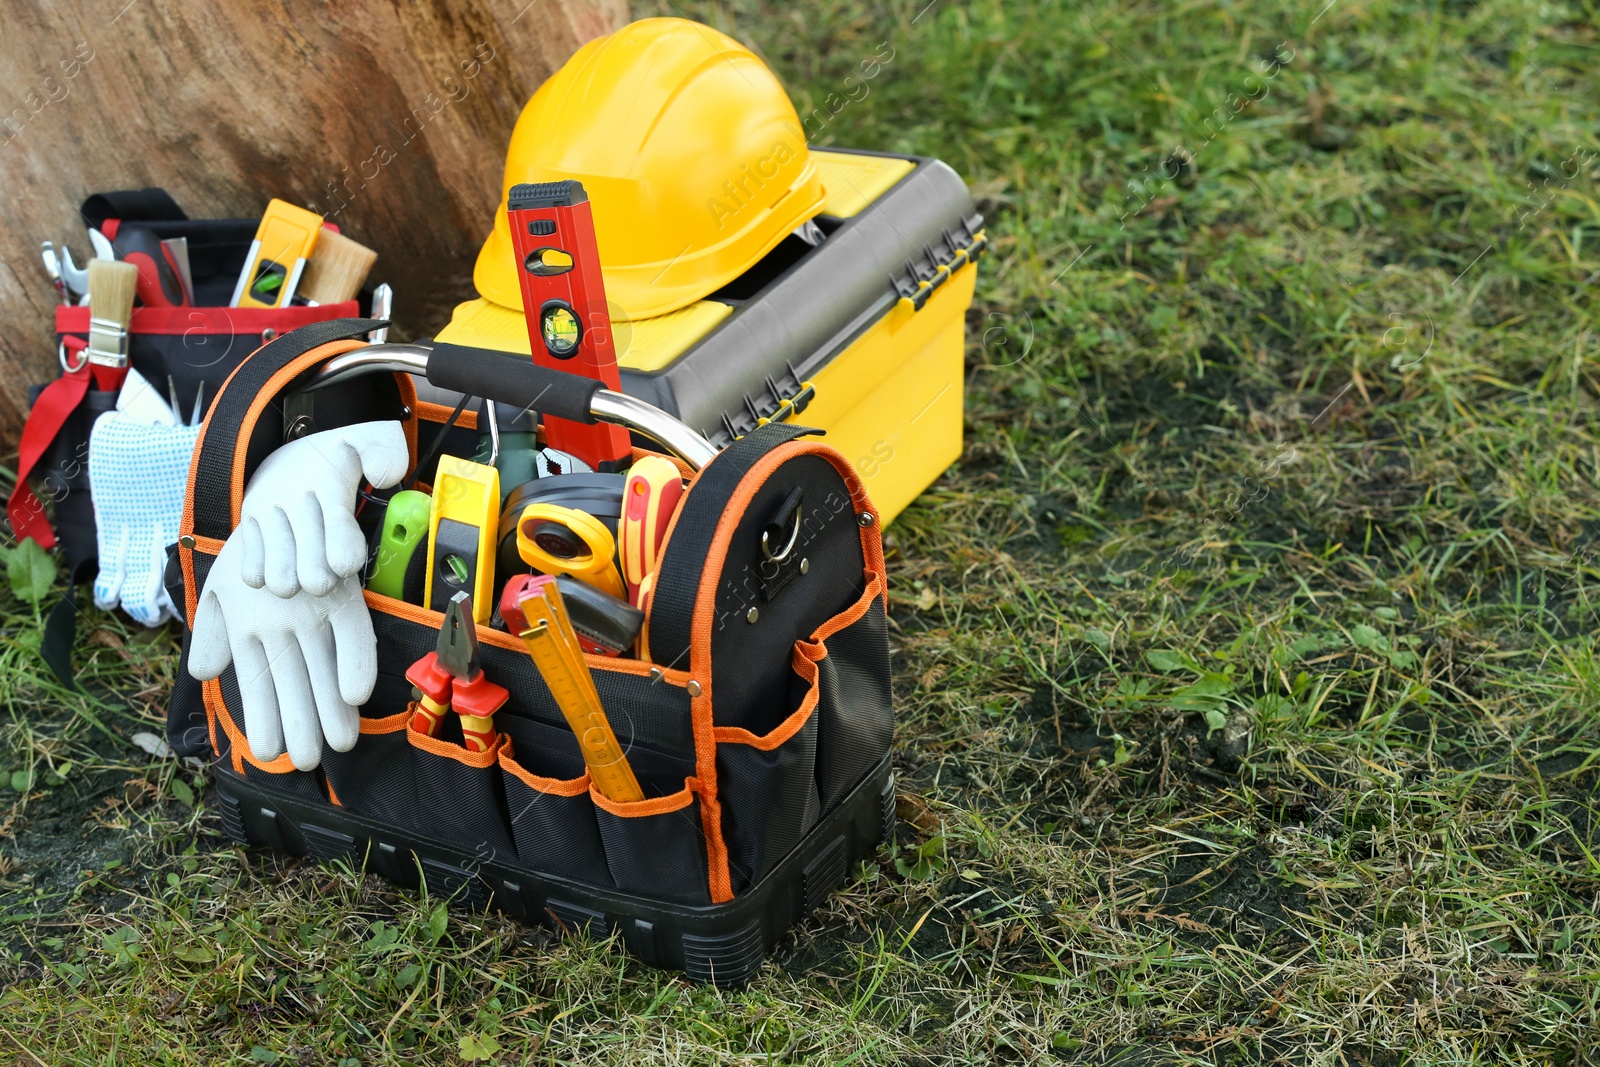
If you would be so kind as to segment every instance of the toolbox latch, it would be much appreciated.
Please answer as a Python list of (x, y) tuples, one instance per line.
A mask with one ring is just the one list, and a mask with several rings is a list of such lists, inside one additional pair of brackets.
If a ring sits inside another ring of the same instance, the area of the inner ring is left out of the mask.
[[(974, 213), (951, 230), (945, 230), (934, 244), (923, 248), (921, 257), (907, 262), (902, 273), (889, 278), (896, 299), (909, 302), (914, 310), (920, 310), (935, 290), (963, 267), (975, 261), (988, 245), (981, 214)], [(817, 395), (814, 383), (803, 379), (792, 363), (785, 362), (787, 372), (776, 379), (770, 376), (765, 379), (766, 388), (754, 395), (744, 394), (741, 404), (722, 414), (719, 424), (706, 435), (717, 449), (726, 447), (760, 426), (775, 422), (786, 422), (801, 414)]]
[(803, 412), (816, 395), (815, 383), (803, 379), (792, 363), (785, 361), (786, 372), (777, 379), (765, 376), (765, 389), (754, 396), (746, 393), (742, 398), (742, 406), (731, 413), (724, 412), (719, 426), (707, 436), (718, 449), (723, 448), (760, 426), (775, 422), (787, 422)]
[(892, 280), (895, 290), (902, 299), (909, 300), (913, 310), (920, 310), (935, 291), (964, 266), (976, 260), (987, 247), (988, 239), (982, 228), (982, 215), (975, 214), (958, 226), (954, 232), (945, 230), (939, 243), (924, 247), (922, 259), (907, 261), (904, 272)]

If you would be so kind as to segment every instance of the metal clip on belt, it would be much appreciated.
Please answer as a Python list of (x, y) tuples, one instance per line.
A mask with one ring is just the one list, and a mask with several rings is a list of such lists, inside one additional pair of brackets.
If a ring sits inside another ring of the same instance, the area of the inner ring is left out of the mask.
[(118, 321), (92, 317), (90, 319), (87, 359), (90, 363), (117, 368), (126, 367), (128, 363), (129, 332)]

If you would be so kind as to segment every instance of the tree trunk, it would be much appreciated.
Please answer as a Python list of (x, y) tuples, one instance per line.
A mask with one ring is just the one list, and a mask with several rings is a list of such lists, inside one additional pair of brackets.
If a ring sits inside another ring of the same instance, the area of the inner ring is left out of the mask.
[(25, 416), (28, 386), (56, 375), (52, 308), (57, 300), (38, 259), (39, 241), (65, 242), (80, 263), (90, 254), (77, 206), (92, 191), (164, 186), (191, 217), (256, 217), (272, 196), (316, 210), (380, 254), (371, 277), (395, 288), (395, 339), (437, 331), (455, 303), (471, 294), (473, 257), (492, 224), (511, 127), (528, 97), (579, 45), (626, 22), (626, 0), (430, 0), (419, 2), (272, 0), (260, 5), (217, 4), (212, 0), (15, 0), (7, 5), (0, 54), (0, 262), (0, 440), (14, 444)]

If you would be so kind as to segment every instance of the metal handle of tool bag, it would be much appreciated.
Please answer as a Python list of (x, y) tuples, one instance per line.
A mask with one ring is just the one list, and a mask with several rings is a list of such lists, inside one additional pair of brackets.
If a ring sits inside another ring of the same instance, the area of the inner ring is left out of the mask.
[(420, 342), (372, 344), (331, 358), (317, 371), (307, 389), (322, 388), (356, 376), (380, 372), (401, 372), (421, 375), (439, 387), (512, 404), (583, 423), (604, 422), (616, 424), (651, 440), (695, 470), (703, 468), (719, 451), (702, 435), (669, 413), (636, 398), (602, 388), (599, 382), (537, 366), (528, 357), (460, 346)]

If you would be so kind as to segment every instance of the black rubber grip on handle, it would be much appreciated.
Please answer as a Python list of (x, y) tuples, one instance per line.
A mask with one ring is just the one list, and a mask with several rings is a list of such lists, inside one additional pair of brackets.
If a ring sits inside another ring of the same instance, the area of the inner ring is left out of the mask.
[(579, 423), (593, 424), (597, 421), (591, 413), (592, 399), (604, 386), (600, 381), (537, 366), (528, 355), (435, 342), (428, 359), (427, 378), (434, 385), (475, 397), (479, 397)]

